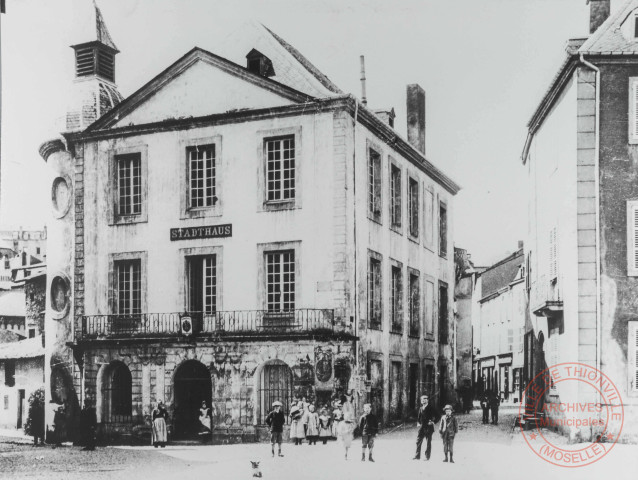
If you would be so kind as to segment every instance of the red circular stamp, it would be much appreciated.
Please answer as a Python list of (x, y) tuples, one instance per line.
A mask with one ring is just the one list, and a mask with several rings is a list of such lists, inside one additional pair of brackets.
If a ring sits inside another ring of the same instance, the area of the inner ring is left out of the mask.
[[(617, 442), (622, 430), (624, 419), (624, 410), (620, 392), (611, 380), (603, 373), (587, 364), (568, 362), (548, 367), (531, 380), (525, 390), (519, 409), (520, 429), (526, 443), (540, 458), (554, 465), (573, 468), (589, 465), (599, 460), (609, 452)], [(557, 430), (569, 439), (569, 443), (552, 442), (548, 430)]]

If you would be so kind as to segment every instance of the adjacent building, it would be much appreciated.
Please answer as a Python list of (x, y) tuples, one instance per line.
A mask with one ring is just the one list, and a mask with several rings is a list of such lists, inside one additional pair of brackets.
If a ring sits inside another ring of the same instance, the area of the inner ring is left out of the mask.
[(144, 434), (152, 402), (167, 402), (176, 439), (194, 436), (202, 400), (212, 406), (216, 440), (254, 440), (265, 435), (264, 419), (274, 399), (284, 402), (286, 412), (294, 397), (304, 397), (322, 406), (344, 393), (353, 393), (356, 407), (369, 400), (383, 422), (402, 419), (416, 407), (419, 394), (428, 391), (442, 403), (455, 400), (454, 366), (452, 361), (454, 268), (452, 219), (457, 185), (425, 157), (425, 92), (416, 84), (407, 87), (408, 140), (393, 130), (394, 111), (376, 113), (352, 95), (345, 94), (291, 45), (260, 24), (242, 32), (235, 43), (245, 49), (234, 61), (196, 47), (125, 99), (117, 91), (115, 71), (117, 49), (96, 6), (92, 23), (97, 29), (74, 45), (76, 64), (76, 99), (67, 116), (67, 133), (42, 145), (41, 154), (55, 174), (47, 256), (46, 363), (47, 401), (77, 406), (95, 401), (101, 437), (113, 440)]
[[(526, 325), (524, 378), (527, 383), (547, 365), (576, 360), (601, 370), (620, 390), (625, 413), (622, 440), (635, 440), (638, 433), (638, 366), (636, 352), (638, 341), (638, 307), (636, 293), (638, 286), (638, 184), (635, 179), (635, 164), (638, 152), (638, 1), (630, 1), (610, 17), (610, 0), (589, 0), (591, 11), (589, 37), (569, 40), (566, 49), (566, 57), (528, 124), (529, 132), (522, 159), (529, 177), (529, 233), (526, 246), (530, 314)], [(552, 383), (544, 402), (598, 401), (580, 389)], [(601, 432), (588, 428), (564, 429), (571, 438), (591, 439)], [(616, 423), (609, 428), (619, 429)]]
[(473, 367), (475, 385), (479, 394), (489, 391), (498, 396), (502, 401), (519, 402), (521, 398), (523, 389), (522, 375), (523, 371), (523, 340), (527, 308), (527, 293), (525, 287), (525, 267), (523, 246), (521, 243), (518, 250), (481, 272), (480, 293), (478, 300), (479, 313), (475, 328), (475, 338), (474, 342), (475, 352)]

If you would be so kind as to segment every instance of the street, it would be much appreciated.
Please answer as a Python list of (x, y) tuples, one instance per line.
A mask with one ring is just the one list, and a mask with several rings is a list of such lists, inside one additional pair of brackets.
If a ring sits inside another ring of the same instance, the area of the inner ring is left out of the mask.
[[(518, 430), (512, 431), (515, 408), (502, 408), (501, 421), (498, 426), (480, 424), (480, 411), (475, 409), (468, 415), (459, 415), (459, 433), (455, 445), (455, 464), (443, 463), (442, 443), (437, 433), (433, 439), (432, 456), (429, 462), (412, 460), (416, 427), (412, 425), (378, 435), (375, 447), (375, 463), (360, 461), (360, 441), (356, 438), (347, 461), (343, 458), (343, 451), (339, 442), (309, 446), (306, 442), (301, 446), (283, 444), (284, 458), (271, 458), (269, 444), (198, 446), (169, 445), (166, 449), (157, 450), (151, 447), (111, 447), (99, 448), (94, 452), (86, 452), (77, 447), (34, 447), (24, 443), (0, 443), (0, 478), (65, 479), (151, 478), (156, 479), (252, 479), (251, 461), (259, 461), (264, 479), (320, 479), (333, 478), (370, 480), (396, 478), (400, 474), (401, 479), (444, 478), (534, 479), (559, 475), (566, 479), (599, 479), (613, 475), (614, 479), (634, 478), (638, 463), (634, 445), (616, 445), (609, 454), (591, 466), (569, 469), (556, 467), (541, 460), (528, 449)], [(554, 436), (553, 440), (560, 442), (562, 437)]]

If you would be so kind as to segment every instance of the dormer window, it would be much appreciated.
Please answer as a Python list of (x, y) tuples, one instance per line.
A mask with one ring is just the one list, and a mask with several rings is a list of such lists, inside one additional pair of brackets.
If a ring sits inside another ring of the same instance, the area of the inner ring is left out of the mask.
[(253, 49), (246, 55), (247, 61), (247, 69), (251, 72), (258, 75), (266, 77), (274, 76), (275, 74), (272, 62), (269, 58), (257, 50)]

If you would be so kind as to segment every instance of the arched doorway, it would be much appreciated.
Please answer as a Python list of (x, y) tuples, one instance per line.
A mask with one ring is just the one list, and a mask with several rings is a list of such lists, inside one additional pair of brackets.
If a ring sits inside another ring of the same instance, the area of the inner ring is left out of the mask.
[(280, 360), (273, 360), (264, 365), (259, 378), (259, 390), (258, 394), (259, 402), (259, 413), (258, 424), (264, 424), (267, 413), (271, 410), (273, 401), (279, 401), (283, 403), (283, 411), (287, 417), (289, 410), (293, 394), (293, 378), (292, 371), (286, 363)]
[(102, 400), (101, 402), (102, 414), (101, 413), (102, 423), (128, 423), (132, 421), (132, 377), (129, 368), (122, 361), (113, 361), (108, 366), (103, 381), (101, 391)]
[(178, 367), (174, 377), (174, 415), (175, 437), (181, 439), (198, 438), (200, 406), (204, 400), (210, 408), (212, 397), (212, 383), (209, 370), (203, 364), (196, 360), (188, 360)]

